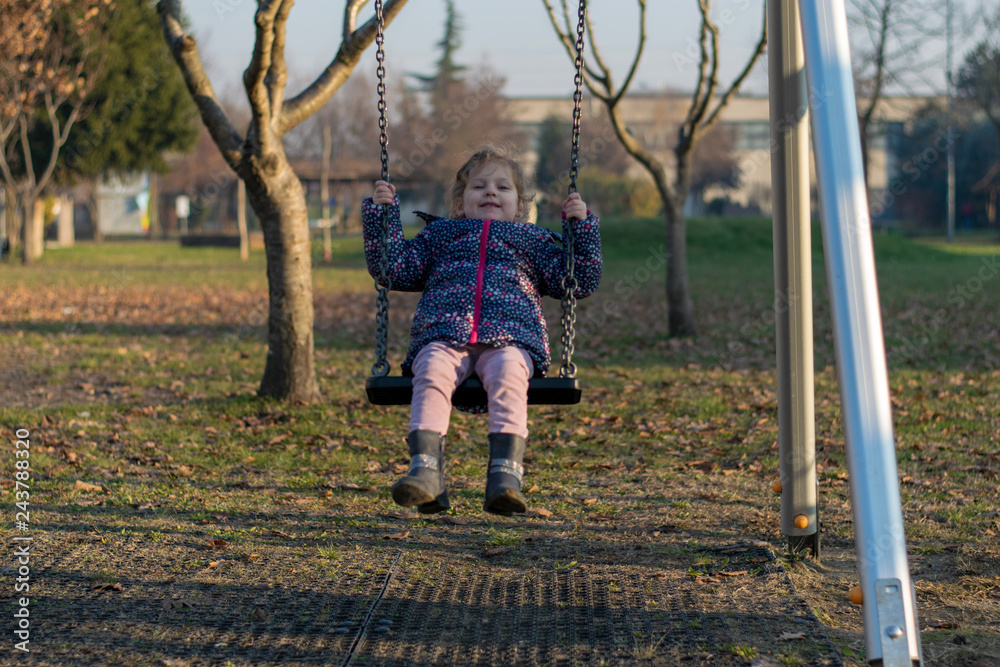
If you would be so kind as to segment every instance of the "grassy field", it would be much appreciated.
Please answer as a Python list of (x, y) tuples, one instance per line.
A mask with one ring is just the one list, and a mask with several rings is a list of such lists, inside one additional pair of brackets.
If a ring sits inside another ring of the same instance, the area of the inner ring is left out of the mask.
[[(368, 406), (362, 387), (372, 362), (374, 298), (358, 238), (337, 239), (331, 264), (315, 263), (316, 363), (324, 400), (314, 405), (284, 405), (254, 397), (265, 359), (266, 282), (262, 252), (241, 263), (232, 249), (182, 248), (173, 243), (87, 244), (49, 252), (33, 267), (0, 265), (0, 375), (0, 428), (9, 444), (16, 428), (29, 428), (40, 447), (32, 452), (33, 501), (76, 509), (106, 508), (123, 532), (143, 510), (169, 521), (187, 522), (233, 544), (254, 539), (253, 529), (235, 521), (277, 504), (321, 503), (338, 529), (379, 531), (392, 507), (387, 488), (405, 465), (406, 409)], [(577, 358), (586, 395), (580, 407), (533, 407), (529, 458), (532, 508), (545, 511), (522, 522), (561, 519), (580, 540), (551, 555), (554, 565), (587, 560), (588, 525), (606, 521), (626, 526), (668, 525), (691, 536), (751, 537), (783, 551), (778, 499), (768, 490), (778, 468), (770, 221), (708, 219), (689, 222), (690, 281), (700, 336), (676, 339), (665, 333), (663, 233), (658, 220), (604, 221), (605, 277), (599, 292), (579, 304)], [(926, 665), (1000, 667), (1000, 266), (1000, 247), (987, 242), (947, 244), (877, 234), (875, 242), (904, 510)], [(823, 559), (788, 556), (785, 566), (848, 665), (865, 664), (860, 611), (846, 600), (856, 580), (848, 489), (821, 239), (816, 229), (813, 240), (817, 444), (820, 476)], [(448, 449), (456, 517), (476, 516), (476, 545), (504, 549), (513, 566), (531, 550), (518, 521), (487, 517), (481, 511), (483, 421), (456, 413)], [(405, 348), (414, 295), (393, 295), (391, 360), (397, 367)], [(311, 554), (330, 550), (328, 533), (316, 530)], [(13, 503), (12, 479), (4, 474), (3, 499)], [(115, 572), (95, 566), (95, 577), (116, 580)], [(557, 304), (552, 301), (549, 321), (557, 331)], [(644, 548), (641, 557), (657, 558), (654, 547)], [(267, 489), (266, 494), (222, 490)]]

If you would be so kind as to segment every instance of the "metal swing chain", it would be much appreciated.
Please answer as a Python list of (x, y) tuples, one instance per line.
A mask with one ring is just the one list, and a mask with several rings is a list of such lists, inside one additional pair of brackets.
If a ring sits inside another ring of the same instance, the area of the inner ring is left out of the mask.
[[(565, 243), (566, 247), (566, 273), (562, 281), (563, 295), (561, 301), (562, 311), (562, 362), (559, 373), (560, 377), (567, 378), (576, 377), (577, 366), (571, 361), (574, 352), (576, 291), (578, 284), (574, 274), (575, 258), (575, 241), (572, 221), (566, 227)], [(583, 59), (586, 0), (580, 0), (579, 4), (575, 62), (576, 72), (574, 79), (575, 84), (571, 152), (569, 195), (577, 192), (577, 179), (579, 167), (580, 129), (582, 114)]]
[[(374, 284), (378, 290), (376, 320), (376, 361), (372, 368), (372, 375), (378, 377), (386, 376), (391, 368), (387, 360), (388, 338), (388, 314), (389, 306), (388, 293), (393, 283), (388, 274), (388, 246), (390, 205), (381, 205), (382, 221), (380, 244), (379, 275)], [(377, 29), (376, 38), (377, 84), (381, 157), (381, 180), (389, 182), (388, 166), (388, 138), (387, 131), (385, 87), (384, 20), (382, 10), (382, 0), (375, 0), (375, 9)]]

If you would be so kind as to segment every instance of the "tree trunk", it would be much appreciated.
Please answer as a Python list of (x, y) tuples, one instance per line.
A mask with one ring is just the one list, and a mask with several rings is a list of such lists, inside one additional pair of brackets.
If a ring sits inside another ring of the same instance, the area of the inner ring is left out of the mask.
[(35, 198), (26, 198), (22, 201), (24, 213), (24, 241), (23, 264), (30, 264), (42, 257), (44, 244), (44, 200)]
[(60, 197), (60, 208), (58, 216), (58, 246), (61, 248), (74, 246), (75, 240), (74, 215), (74, 199), (63, 193)]
[(686, 223), (683, 211), (685, 198), (679, 190), (670, 205), (665, 207), (666, 241), (668, 261), (667, 266), (667, 277), (668, 329), (671, 336), (694, 336), (698, 333), (693, 311), (693, 306), (688, 286), (686, 252)]
[(296, 402), (312, 402), (319, 398), (313, 359), (313, 302), (309, 229), (305, 195), (299, 180), (282, 153), (272, 156), (267, 167), (261, 169), (259, 161), (252, 159), (253, 169), (246, 179), (248, 198), (261, 223), (265, 240), (269, 289), (268, 352), (264, 373), (257, 395), (264, 397), (275, 397)]
[(20, 200), (17, 191), (8, 186), (5, 186), (5, 227), (6, 239), (8, 246), (7, 251), (12, 258), (15, 249), (20, 246), (21, 232), (23, 228), (21, 217), (22, 215)]
[(860, 147), (861, 147), (863, 171), (865, 190), (870, 200), (871, 199), (870, 180), (870, 160), (869, 147), (871, 127), (872, 124), (870, 118), (864, 116), (859, 123)]
[(237, 179), (237, 223), (240, 241), (240, 257), (242, 261), (248, 260), (249, 254), (249, 241), (246, 214), (246, 189), (245, 182), (241, 179)]
[(332, 250), (331, 227), (332, 223), (329, 196), (329, 166), (332, 147), (331, 128), (329, 124), (325, 124), (323, 128), (323, 154), (321, 166), (320, 194), (323, 223), (323, 261), (328, 263), (332, 261)]
[(101, 215), (100, 206), (100, 177), (90, 179), (90, 194), (87, 200), (87, 204), (91, 219), (91, 223), (93, 231), (93, 241), (99, 243), (103, 242), (103, 235), (100, 220)]
[(148, 238), (162, 238), (165, 236), (161, 227), (160, 212), (160, 200), (159, 175), (155, 172), (149, 171), (149, 202), (147, 206), (147, 214), (149, 223)]

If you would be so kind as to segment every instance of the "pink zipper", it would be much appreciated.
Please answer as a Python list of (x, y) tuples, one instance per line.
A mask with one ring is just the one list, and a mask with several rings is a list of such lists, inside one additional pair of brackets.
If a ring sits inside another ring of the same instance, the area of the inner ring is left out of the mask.
[(481, 314), (482, 298), (482, 294), (485, 272), (489, 230), (491, 220), (484, 220), (481, 232), (479, 251), (479, 259), (477, 271), (473, 321), (469, 340), (469, 344), (475, 344), (478, 339), (478, 328)]

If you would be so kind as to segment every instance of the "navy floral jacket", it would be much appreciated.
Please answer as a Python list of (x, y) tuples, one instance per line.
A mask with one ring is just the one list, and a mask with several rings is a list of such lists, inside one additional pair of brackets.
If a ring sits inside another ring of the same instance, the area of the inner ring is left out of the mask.
[[(410, 347), (402, 369), (408, 375), (418, 350), (434, 340), (458, 346), (477, 342), (497, 347), (512, 345), (526, 350), (534, 361), (537, 375), (543, 375), (551, 361), (549, 340), (540, 297), (562, 298), (566, 258), (561, 235), (530, 223), (491, 220), (447, 219), (418, 213), (428, 224), (411, 240), (404, 239), (400, 218), (399, 201), (396, 197), (389, 214), (388, 273), (394, 290), (423, 292), (412, 322)], [(585, 221), (573, 220), (575, 245), (574, 275), (577, 280), (576, 298), (587, 297), (598, 288), (602, 271), (601, 243), (598, 218), (589, 212)], [(382, 216), (380, 207), (367, 198), (362, 206), (365, 257), (370, 275), (377, 277), (379, 273)], [(569, 221), (563, 220), (564, 233)]]

